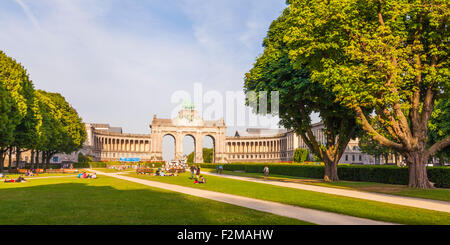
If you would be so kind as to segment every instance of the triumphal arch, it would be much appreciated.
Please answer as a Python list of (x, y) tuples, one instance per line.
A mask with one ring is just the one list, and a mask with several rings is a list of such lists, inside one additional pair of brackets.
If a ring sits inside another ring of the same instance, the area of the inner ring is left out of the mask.
[(174, 138), (175, 146), (175, 160), (181, 160), (183, 157), (183, 138), (186, 136), (191, 136), (194, 140), (195, 163), (199, 163), (203, 162), (203, 139), (206, 137), (211, 137), (213, 141), (213, 162), (226, 162), (225, 149), (226, 127), (224, 120), (210, 121), (204, 120), (196, 111), (193, 106), (186, 106), (181, 110), (179, 111), (178, 116), (173, 119), (166, 119), (158, 118), (155, 114), (150, 126), (151, 130), (151, 146), (152, 158), (162, 160), (163, 138), (168, 135)]

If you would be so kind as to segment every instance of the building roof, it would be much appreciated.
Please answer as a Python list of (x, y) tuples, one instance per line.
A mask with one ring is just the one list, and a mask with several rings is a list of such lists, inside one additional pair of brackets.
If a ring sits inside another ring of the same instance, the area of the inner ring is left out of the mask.
[(288, 131), (285, 129), (276, 129), (258, 128), (249, 128), (245, 130), (237, 130), (235, 134), (236, 137), (261, 137), (268, 137), (277, 135), (282, 133), (286, 133)]

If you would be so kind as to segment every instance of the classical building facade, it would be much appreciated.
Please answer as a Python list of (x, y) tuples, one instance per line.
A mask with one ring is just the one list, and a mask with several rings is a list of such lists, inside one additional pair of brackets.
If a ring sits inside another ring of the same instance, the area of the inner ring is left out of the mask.
[[(168, 136), (173, 137), (175, 144), (175, 154), (173, 160), (181, 160), (183, 156), (183, 138), (188, 135), (194, 139), (195, 162), (199, 163), (203, 161), (202, 151), (204, 138), (209, 136), (212, 140), (214, 156), (212, 161), (220, 163), (243, 162), (285, 162), (292, 161), (295, 148), (308, 148), (301, 138), (291, 130), (281, 129), (255, 129), (239, 130), (232, 136), (226, 136), (226, 126), (224, 120), (211, 121), (203, 120), (192, 107), (182, 109), (176, 118), (170, 119), (158, 118), (155, 114), (150, 125), (150, 134), (124, 134), (121, 127), (112, 127), (108, 124), (86, 123), (87, 138), (81, 151), (69, 155), (59, 154), (52, 158), (51, 163), (65, 163), (78, 161), (78, 153), (91, 156), (94, 161), (163, 161), (163, 137)], [(351, 140), (340, 161), (341, 163), (362, 164), (375, 164), (375, 158), (361, 152), (358, 147), (358, 140)], [(322, 123), (313, 124), (312, 130), (318, 141), (324, 144), (325, 140)], [(21, 160), (27, 162), (31, 157), (24, 153)], [(310, 155), (310, 161), (314, 156)]]
[[(203, 162), (202, 150), (205, 137), (211, 137), (213, 144), (214, 156), (212, 161), (221, 163), (240, 162), (275, 162), (292, 161), (295, 148), (308, 148), (301, 138), (291, 130), (281, 129), (254, 129), (250, 128), (242, 131), (238, 130), (233, 136), (226, 136), (226, 126), (224, 120), (211, 121), (203, 120), (193, 108), (184, 108), (179, 112), (178, 117), (171, 119), (158, 118), (155, 114), (150, 125), (151, 133), (142, 135), (134, 134), (123, 134), (121, 128), (111, 127), (107, 124), (86, 124), (88, 138), (83, 149), (97, 161), (121, 161), (131, 158), (143, 161), (163, 161), (163, 138), (168, 135), (174, 139), (175, 147), (175, 154), (173, 160), (181, 160), (183, 156), (183, 137), (190, 136), (194, 141), (195, 162)], [(375, 159), (359, 150), (357, 140), (351, 140), (340, 162), (358, 164), (375, 164)], [(325, 140), (322, 123), (313, 124), (312, 130), (318, 141), (324, 144)], [(314, 159), (311, 154), (310, 159)]]

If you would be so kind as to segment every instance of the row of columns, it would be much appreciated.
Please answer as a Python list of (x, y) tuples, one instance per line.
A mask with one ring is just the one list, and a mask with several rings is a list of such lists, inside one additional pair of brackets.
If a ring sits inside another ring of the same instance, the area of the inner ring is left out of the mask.
[(150, 146), (151, 142), (150, 139), (127, 139), (108, 137), (104, 137), (100, 136), (95, 138), (95, 148), (98, 150), (107, 151), (130, 152), (149, 152), (151, 148)]
[(226, 153), (260, 153), (275, 152), (279, 152), (283, 151), (287, 149), (287, 139), (283, 138), (284, 139), (266, 140), (260, 140), (252, 141), (248, 140), (242, 141), (243, 140), (235, 141), (231, 141), (227, 142)]

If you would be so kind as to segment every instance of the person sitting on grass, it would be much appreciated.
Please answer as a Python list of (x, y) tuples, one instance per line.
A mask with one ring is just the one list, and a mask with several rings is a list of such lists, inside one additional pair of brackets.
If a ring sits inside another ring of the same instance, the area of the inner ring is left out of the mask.
[(97, 178), (96, 173), (93, 173), (91, 176), (92, 179), (96, 179)]
[(165, 175), (164, 171), (161, 171), (160, 176), (165, 176)]
[(203, 176), (202, 174), (200, 177), (200, 180), (198, 182), (199, 184), (203, 184), (206, 183), (206, 180)]
[(83, 178), (87, 178), (87, 173), (85, 172), (83, 172), (82, 176)]
[(80, 178), (82, 177), (83, 173), (79, 173), (77, 177)]

